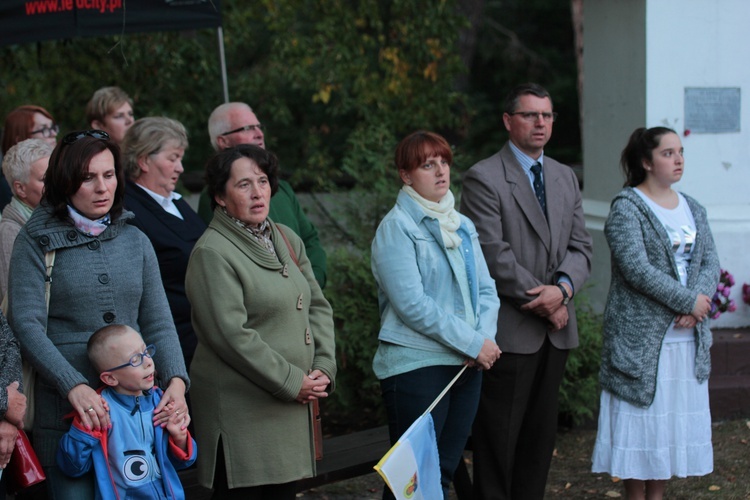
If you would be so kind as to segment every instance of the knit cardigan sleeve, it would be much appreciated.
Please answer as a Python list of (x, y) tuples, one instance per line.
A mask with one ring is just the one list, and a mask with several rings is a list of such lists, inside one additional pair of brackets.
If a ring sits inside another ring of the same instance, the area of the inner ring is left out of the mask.
[(638, 206), (634, 200), (621, 196), (614, 200), (604, 231), (607, 241), (610, 247), (613, 264), (621, 271), (622, 277), (628, 285), (644, 296), (680, 314), (687, 314), (692, 311), (699, 292), (683, 286), (676, 277), (677, 273), (673, 255), (670, 247), (664, 243), (665, 233), (659, 222), (646, 212), (647, 208)]

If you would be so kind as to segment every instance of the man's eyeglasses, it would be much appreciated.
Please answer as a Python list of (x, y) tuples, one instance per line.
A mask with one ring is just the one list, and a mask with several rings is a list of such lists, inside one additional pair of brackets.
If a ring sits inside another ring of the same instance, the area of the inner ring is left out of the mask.
[(226, 132), (219, 135), (224, 136), (225, 136), (241, 132), (248, 131), (263, 130), (263, 128), (262, 124), (258, 123), (258, 124), (252, 125), (248, 125)]
[(558, 115), (556, 112), (538, 112), (518, 111), (516, 112), (509, 113), (509, 115), (519, 115), (523, 119), (528, 122), (535, 122), (540, 116), (543, 121), (547, 123), (555, 121)]
[(147, 346), (145, 351), (142, 353), (135, 354), (131, 357), (127, 363), (118, 366), (104, 371), (109, 372), (115, 371), (129, 366), (136, 367), (141, 366), (145, 357), (152, 358), (156, 351), (156, 347), (152, 344)]
[(107, 132), (100, 130), (87, 130), (81, 131), (72, 132), (64, 136), (62, 140), (63, 144), (72, 144), (81, 139), (85, 137), (91, 137), (97, 139), (105, 140), (109, 140), (109, 136)]
[(46, 125), (39, 129), (30, 132), (30, 135), (38, 134), (42, 134), (43, 137), (47, 138), (51, 137), (55, 135), (59, 132), (59, 126), (53, 123), (51, 126), (46, 126)]

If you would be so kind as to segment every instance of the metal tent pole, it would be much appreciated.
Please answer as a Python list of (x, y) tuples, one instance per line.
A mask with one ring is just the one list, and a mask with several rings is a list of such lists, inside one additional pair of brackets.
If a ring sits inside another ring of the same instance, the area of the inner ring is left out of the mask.
[(228, 84), (226, 63), (224, 46), (223, 29), (220, 25), (217, 29), (217, 33), (219, 49), (221, 70), (223, 90), (224, 102), (227, 103), (229, 102)]

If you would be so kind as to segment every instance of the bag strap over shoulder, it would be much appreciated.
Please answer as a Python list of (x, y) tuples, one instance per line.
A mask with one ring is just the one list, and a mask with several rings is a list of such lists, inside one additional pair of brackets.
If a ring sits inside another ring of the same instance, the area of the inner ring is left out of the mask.
[(287, 247), (291, 257), (294, 262), (297, 266), (299, 269), (300, 267), (299, 262), (297, 256), (292, 247), (287, 237), (282, 229), (278, 226), (277, 227)]
[(54, 265), (56, 254), (56, 250), (54, 250), (45, 253), (45, 265), (46, 269), (45, 288), (45, 296), (47, 311), (49, 312), (50, 293), (51, 291), (52, 276), (51, 276)]

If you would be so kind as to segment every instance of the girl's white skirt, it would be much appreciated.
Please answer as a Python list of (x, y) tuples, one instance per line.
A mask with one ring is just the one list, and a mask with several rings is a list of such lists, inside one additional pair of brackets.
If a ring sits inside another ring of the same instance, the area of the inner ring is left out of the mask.
[(647, 409), (639, 408), (621, 400), (604, 390), (601, 395), (597, 437), (594, 449), (592, 471), (596, 473), (606, 473), (622, 479), (665, 480), (674, 477), (700, 476), (713, 472), (713, 450), (711, 440), (711, 421), (708, 392), (708, 382), (698, 383), (694, 374), (695, 341), (683, 342), (663, 343), (660, 354), (655, 397), (652, 405)]

